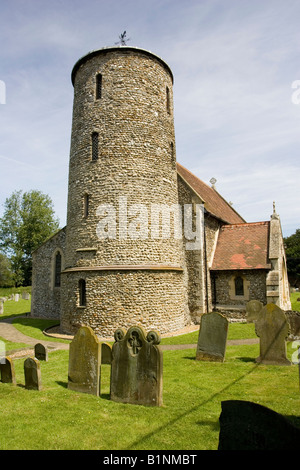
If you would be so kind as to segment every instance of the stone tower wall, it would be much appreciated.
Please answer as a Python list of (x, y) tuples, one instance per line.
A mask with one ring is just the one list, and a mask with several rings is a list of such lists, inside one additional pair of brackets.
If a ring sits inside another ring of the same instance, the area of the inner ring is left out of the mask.
[[(170, 69), (161, 59), (151, 53), (137, 48), (116, 47), (99, 50), (89, 54), (80, 60), (73, 69), (74, 99), (69, 174), (65, 272), (62, 277), (62, 316), (61, 323), (64, 330), (74, 332), (80, 324), (89, 324), (100, 334), (112, 334), (116, 326), (128, 327), (141, 320), (142, 311), (144, 328), (154, 327), (162, 332), (183, 327), (188, 321), (186, 281), (182, 240), (174, 238), (171, 224), (171, 237), (155, 239), (152, 232), (154, 204), (162, 204), (168, 207), (178, 203), (172, 87), (173, 79)], [(99, 223), (105, 219), (107, 212), (103, 212), (104, 205), (114, 209), (115, 233), (105, 239), (99, 239)], [(86, 284), (86, 306), (79, 306), (78, 279), (83, 279)], [(93, 158), (92, 133), (98, 133), (98, 158)], [(101, 73), (101, 99), (96, 96), (96, 83)], [(88, 216), (85, 211), (88, 197)]]
[(64, 268), (65, 238), (65, 228), (63, 228), (44, 243), (36, 250), (32, 254), (33, 258), (32, 263), (33, 267), (32, 274), (32, 289), (31, 312), (31, 317), (42, 317), (60, 320), (61, 287), (55, 285), (55, 255), (59, 252), (61, 256), (61, 267)]

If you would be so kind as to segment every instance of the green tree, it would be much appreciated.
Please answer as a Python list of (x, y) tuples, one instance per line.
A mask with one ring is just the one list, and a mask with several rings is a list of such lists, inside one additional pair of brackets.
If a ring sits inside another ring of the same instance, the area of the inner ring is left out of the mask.
[(52, 201), (50, 197), (37, 190), (32, 190), (22, 194), (22, 191), (14, 191), (10, 197), (6, 199), (4, 206), (5, 208), (3, 217), (0, 220), (0, 247), (5, 254), (10, 260), (14, 277), (15, 285), (31, 285), (32, 261), (32, 252), (59, 229), (59, 222), (54, 213)]
[(2, 253), (0, 253), (0, 287), (11, 287), (14, 285), (13, 274), (11, 267), (11, 264), (8, 258)]
[(295, 233), (288, 237), (284, 238), (285, 249), (286, 253), (287, 265), (289, 279), (291, 286), (299, 286), (300, 282), (300, 229), (297, 229)]

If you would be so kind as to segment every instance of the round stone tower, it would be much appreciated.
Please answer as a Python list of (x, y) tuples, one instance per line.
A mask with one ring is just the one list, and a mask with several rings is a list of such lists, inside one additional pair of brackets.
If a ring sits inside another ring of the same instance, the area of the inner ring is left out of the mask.
[(111, 336), (118, 327), (127, 328), (138, 323), (147, 330), (156, 329), (162, 333), (182, 328), (188, 322), (187, 292), (182, 241), (173, 225), (177, 218), (172, 215), (178, 204), (173, 107), (173, 77), (169, 66), (159, 57), (148, 51), (136, 47), (121, 46), (100, 49), (89, 53), (76, 63), (72, 72), (72, 81), (74, 89), (73, 117), (70, 156), (66, 237), (65, 269), (62, 276), (61, 326), (64, 332), (74, 333), (81, 324), (91, 326), (99, 336)]

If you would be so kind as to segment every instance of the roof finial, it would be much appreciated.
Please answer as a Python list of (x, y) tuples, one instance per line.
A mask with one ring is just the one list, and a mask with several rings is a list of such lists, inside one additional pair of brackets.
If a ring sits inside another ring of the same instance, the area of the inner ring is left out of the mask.
[(120, 44), (121, 46), (125, 46), (130, 39), (131, 38), (126, 38), (126, 31), (124, 31), (119, 37), (119, 41), (115, 43), (116, 45)]
[(279, 217), (277, 213), (276, 214), (275, 201), (273, 201), (273, 213), (271, 217), (273, 219), (278, 219)]
[(212, 186), (212, 188), (216, 189), (215, 188), (215, 183), (217, 182), (216, 178), (212, 177), (210, 180), (210, 182)]

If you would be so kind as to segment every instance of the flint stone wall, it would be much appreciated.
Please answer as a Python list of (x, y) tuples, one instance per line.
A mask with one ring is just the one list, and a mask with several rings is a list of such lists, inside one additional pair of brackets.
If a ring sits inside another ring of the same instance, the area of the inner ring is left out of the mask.
[(36, 317), (43, 317), (55, 319), (60, 319), (60, 307), (61, 287), (54, 287), (54, 277), (55, 255), (59, 249), (61, 253), (63, 262), (65, 247), (65, 227), (63, 229), (46, 241), (43, 245), (33, 252), (32, 290), (31, 311), (31, 316)]
[[(112, 337), (115, 331), (120, 325), (127, 330), (135, 322), (146, 328), (159, 330), (164, 333), (182, 328), (190, 321), (182, 299), (187, 294), (182, 281), (183, 272), (137, 271), (121, 272), (105, 271), (84, 273), (86, 272), (67, 273), (62, 276), (62, 290), (70, 294), (63, 297), (63, 302), (67, 304), (64, 310), (72, 313), (63, 317), (61, 321), (62, 332), (74, 334), (81, 325), (89, 325), (99, 337)], [(88, 307), (79, 307), (78, 281), (86, 274), (86, 303)]]
[[(215, 280), (215, 304), (218, 310), (220, 306), (242, 306), (245, 308), (246, 304), (251, 300), (257, 300), (266, 305), (266, 272), (262, 270), (249, 270), (247, 271), (219, 271), (214, 274)], [(243, 296), (232, 298), (230, 291), (230, 279), (236, 275), (242, 275), (249, 284), (249, 298), (243, 298)]]
[[(188, 321), (185, 263), (181, 240), (174, 237), (171, 223), (171, 237), (152, 237), (153, 219), (153, 203), (170, 207), (178, 202), (175, 139), (173, 108), (173, 76), (168, 66), (153, 54), (137, 48), (123, 47), (113, 47), (91, 53), (80, 60), (73, 69), (74, 99), (70, 156), (65, 266), (69, 269), (62, 276), (61, 326), (65, 332), (73, 332), (82, 324), (90, 325), (100, 336), (112, 335), (117, 327), (128, 328), (133, 323), (141, 323), (146, 329), (155, 328), (164, 332), (184, 327)], [(116, 231), (114, 235), (103, 240), (99, 239), (99, 223), (102, 218), (98, 210), (105, 204), (113, 208)], [(146, 226), (145, 236), (132, 239), (130, 231), (123, 240), (125, 225), (129, 231), (130, 224), (136, 224), (135, 215), (139, 220), (140, 231)], [(78, 281), (83, 278), (86, 283), (86, 307), (79, 306)], [(98, 159), (92, 159), (92, 136), (94, 132), (98, 133)], [(95, 92), (97, 77), (100, 73), (102, 77), (101, 99), (97, 99)], [(84, 214), (84, 200), (86, 193), (89, 197), (89, 215)], [(159, 271), (147, 270), (147, 266), (157, 266)], [(182, 271), (171, 271), (161, 266), (178, 268)], [(136, 204), (137, 210), (136, 214), (129, 211)], [(127, 266), (137, 266), (134, 270), (123, 269)]]

